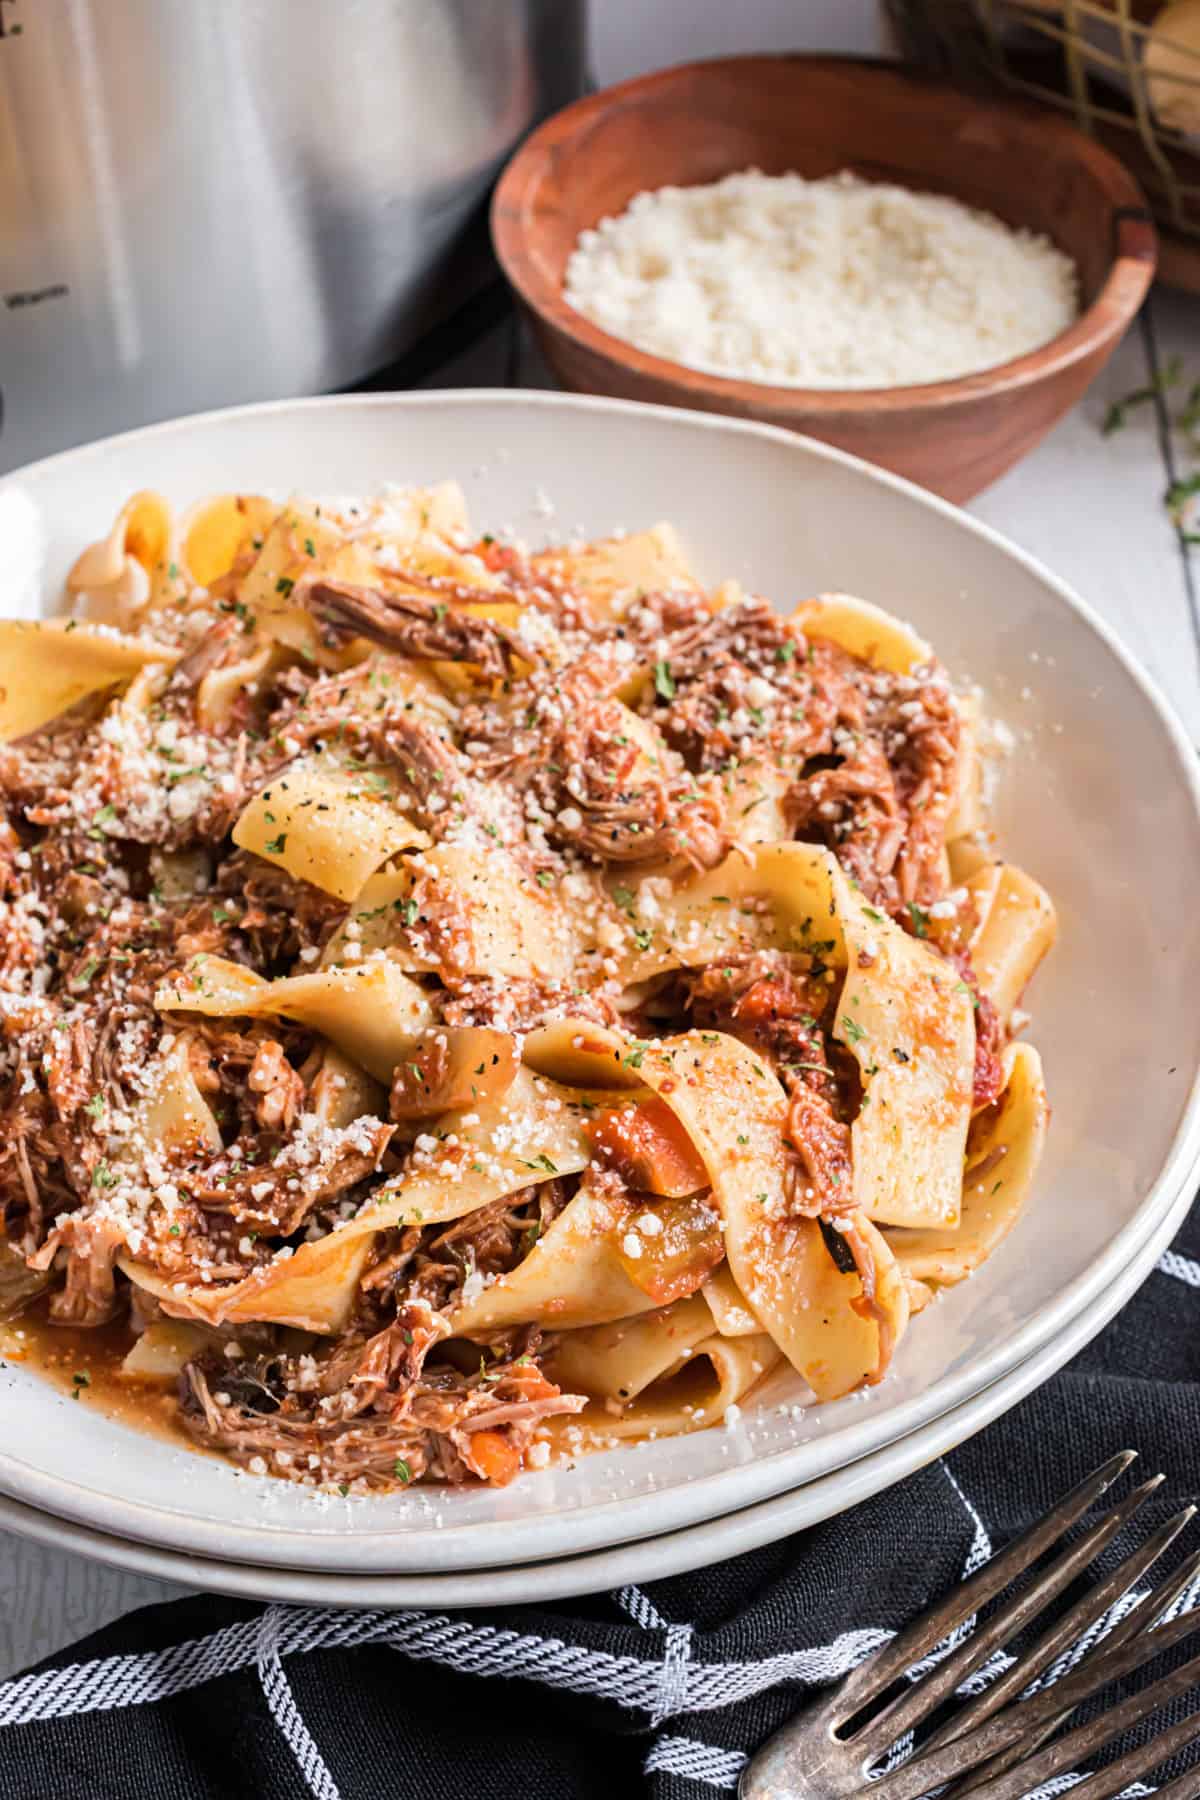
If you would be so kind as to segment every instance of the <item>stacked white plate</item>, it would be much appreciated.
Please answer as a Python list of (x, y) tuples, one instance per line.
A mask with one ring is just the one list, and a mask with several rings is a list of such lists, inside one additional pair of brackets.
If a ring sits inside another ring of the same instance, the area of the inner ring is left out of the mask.
[(147, 1573), (230, 1592), (337, 1605), (460, 1605), (548, 1598), (694, 1567), (801, 1528), (895, 1482), (1010, 1407), (1100, 1329), (1154, 1265), (1188, 1206), (1200, 1159), (1200, 1015), (1186, 974), (1200, 966), (1200, 794), (1193, 751), (1164, 705), (1101, 621), (1039, 565), (951, 507), (827, 448), (776, 430), (705, 416), (564, 395), (470, 392), (319, 400), (231, 410), (134, 433), (44, 461), (0, 484), (0, 514), (23, 519), (40, 554), (35, 581), (0, 561), (0, 612), (53, 610), (68, 565), (138, 487), (159, 488), (180, 506), (205, 493), (238, 489), (348, 494), (456, 476), (481, 529), (514, 527), (534, 540), (673, 521), (705, 578), (733, 576), (787, 608), (814, 591), (848, 589), (913, 620), (956, 675), (975, 679), (1016, 736), (992, 814), (1003, 847), (1048, 887), (1060, 909), (1061, 937), (1031, 996), (1055, 1117), (1032, 1203), (1016, 1230), (973, 1280), (945, 1293), (913, 1326), (882, 1386), (821, 1408), (802, 1408), (785, 1378), (725, 1428), (599, 1455), (520, 1479), (506, 1490), (411, 1490), (385, 1499), (329, 1498), (190, 1455), (71, 1403), (19, 1367), (0, 1375), (0, 1524)]

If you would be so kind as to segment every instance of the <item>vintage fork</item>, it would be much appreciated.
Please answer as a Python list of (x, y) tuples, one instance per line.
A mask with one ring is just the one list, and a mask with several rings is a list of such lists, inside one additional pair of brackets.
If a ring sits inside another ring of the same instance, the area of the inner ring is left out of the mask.
[[(829, 1694), (779, 1731), (746, 1765), (739, 1786), (739, 1800), (816, 1800), (869, 1793), (872, 1800), (916, 1800), (953, 1781), (954, 1800), (1019, 1800), (1042, 1783), (1070, 1770), (1134, 1724), (1200, 1685), (1200, 1655), (1118, 1703), (1103, 1716), (1047, 1743), (1080, 1704), (1200, 1627), (1200, 1608), (1160, 1623), (1200, 1571), (1200, 1552), (1195, 1553), (1051, 1686), (1020, 1698), (1160, 1557), (1197, 1510), (1189, 1505), (1167, 1521), (1038, 1637), (1033, 1646), (938, 1726), (916, 1755), (890, 1774), (868, 1779), (896, 1743), (944, 1708), (964, 1681), (1032, 1621), (1098, 1556), (1163, 1480), (1156, 1475), (1132, 1491), (927, 1672), (914, 1676), (914, 1666), (1047, 1552), (1136, 1458), (1127, 1450), (1113, 1457), (969, 1580), (860, 1665)], [(1166, 1728), (1071, 1791), (1082, 1800), (1107, 1800), (1200, 1738), (1199, 1712)], [(1160, 1787), (1157, 1800), (1195, 1800), (1200, 1794), (1200, 1771)]]

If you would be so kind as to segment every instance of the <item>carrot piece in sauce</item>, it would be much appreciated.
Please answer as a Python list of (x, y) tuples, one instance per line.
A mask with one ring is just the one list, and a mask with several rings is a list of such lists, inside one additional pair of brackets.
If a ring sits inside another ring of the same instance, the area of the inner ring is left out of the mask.
[(630, 1188), (669, 1198), (684, 1197), (711, 1186), (709, 1172), (681, 1124), (666, 1103), (656, 1097), (644, 1102), (604, 1112), (591, 1127), (591, 1136), (598, 1158), (614, 1169)]
[(516, 1450), (507, 1436), (499, 1431), (485, 1429), (470, 1434), (466, 1459), (477, 1475), (486, 1482), (499, 1486), (507, 1485), (521, 1469), (522, 1463), (521, 1453)]

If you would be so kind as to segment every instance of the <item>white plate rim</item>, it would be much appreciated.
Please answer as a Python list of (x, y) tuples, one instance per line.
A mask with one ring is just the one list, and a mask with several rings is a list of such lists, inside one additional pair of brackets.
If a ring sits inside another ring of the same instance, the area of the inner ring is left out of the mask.
[[(795, 1461), (808, 1464), (807, 1486), (925, 1427), (1034, 1356), (1080, 1311), (1103, 1300), (1131, 1253), (1171, 1208), (1178, 1187), (1200, 1164), (1200, 1069), (1196, 1071), (1180, 1110), (1178, 1124), (1158, 1176), (1133, 1215), (1085, 1270), (1040, 1314), (938, 1383), (899, 1406), (840, 1429), (831, 1451), (813, 1441), (632, 1500), (601, 1501), (569, 1516), (572, 1539), (582, 1553), (689, 1528), (720, 1513), (766, 1501), (796, 1486)], [(77, 460), (101, 458), (118, 446), (146, 443), (212, 423), (231, 423), (243, 418), (353, 410), (467, 410), (476, 406), (658, 417), (682, 428), (767, 438), (803, 455), (835, 462), (907, 496), (1019, 563), (1089, 627), (1141, 691), (1170, 745), (1196, 814), (1200, 820), (1200, 769), (1189, 739), (1170, 705), (1104, 619), (1043, 564), (992, 528), (906, 480), (816, 440), (758, 422), (610, 398), (535, 391), (480, 388), (416, 393), (327, 396), (218, 409), (166, 421), (58, 453), (5, 475), (0, 485), (33, 477)], [(0, 1446), (0, 1494), (120, 1537), (251, 1563), (437, 1572), (511, 1565), (514, 1555), (551, 1561), (562, 1554), (553, 1544), (539, 1545), (547, 1519), (478, 1523), (414, 1535), (395, 1528), (331, 1538), (296, 1530), (196, 1518), (44, 1474)]]
[[(788, 1492), (683, 1529), (575, 1557), (550, 1559), (513, 1568), (416, 1575), (342, 1575), (319, 1570), (271, 1568), (163, 1549), (105, 1534), (15, 1500), (0, 1497), (0, 1527), (54, 1549), (80, 1555), (111, 1567), (200, 1590), (271, 1603), (356, 1609), (461, 1608), (552, 1602), (674, 1576), (759, 1548), (846, 1511), (902, 1480), (982, 1430), (1023, 1399), (1082, 1349), (1148, 1278), (1190, 1209), (1193, 1188), (1185, 1181), (1156, 1230), (1118, 1280), (1114, 1307), (1103, 1315), (1083, 1309), (1058, 1336), (995, 1383), (900, 1440)], [(1097, 1451), (1098, 1458), (1127, 1446), (1114, 1445)]]

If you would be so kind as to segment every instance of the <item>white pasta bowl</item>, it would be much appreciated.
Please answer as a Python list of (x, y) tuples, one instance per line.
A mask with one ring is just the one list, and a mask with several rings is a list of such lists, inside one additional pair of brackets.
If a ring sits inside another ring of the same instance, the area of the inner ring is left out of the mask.
[(785, 1377), (723, 1428), (591, 1456), (520, 1479), (507, 1489), (413, 1490), (382, 1499), (326, 1497), (195, 1455), (68, 1400), (20, 1365), (0, 1369), (0, 1489), (15, 1500), (121, 1538), (237, 1562), (354, 1574), (448, 1573), (579, 1555), (720, 1518), (870, 1457), (992, 1387), (978, 1422), (1019, 1398), (1021, 1365), (1098, 1330), (1123, 1299), (1131, 1266), (1145, 1268), (1200, 1159), (1200, 1020), (1186, 976), (1200, 954), (1200, 790), (1190, 744), (1138, 669), (1099, 620), (1042, 567), (943, 502), (826, 447), (768, 427), (620, 402), (539, 394), (463, 393), (316, 400), (231, 410), (151, 428), (49, 459), (0, 483), (0, 614), (51, 612), (79, 547), (100, 536), (129, 492), (154, 486), (181, 506), (202, 493), (237, 488), (341, 494), (457, 476), (481, 529), (515, 526), (533, 540), (672, 520), (705, 578), (735, 577), (786, 607), (819, 590), (853, 591), (912, 620), (955, 673), (979, 681), (1016, 742), (999, 778), (993, 817), (1004, 850), (1046, 884), (1060, 909), (1060, 940), (1030, 995), (1054, 1113), (1048, 1147), (1026, 1215), (985, 1267), (917, 1318), (881, 1386), (819, 1408), (800, 1409)]

